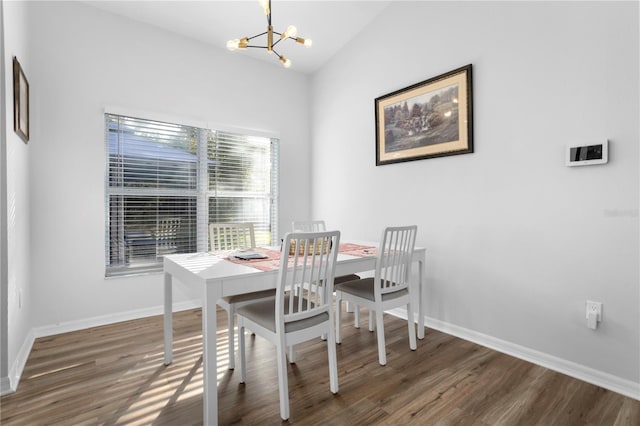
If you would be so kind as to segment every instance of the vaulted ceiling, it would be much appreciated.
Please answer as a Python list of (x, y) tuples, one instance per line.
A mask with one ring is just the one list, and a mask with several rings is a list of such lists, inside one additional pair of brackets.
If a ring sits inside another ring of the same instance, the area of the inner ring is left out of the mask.
[[(226, 44), (229, 39), (255, 36), (267, 30), (267, 20), (257, 0), (213, 1), (141, 1), (105, 1), (85, 0), (87, 4), (134, 20), (156, 26), (183, 36), (209, 44), (214, 48), (226, 50)], [(320, 67), (376, 17), (382, 13), (392, 0), (384, 1), (372, 1), (358, 0), (352, 1), (272, 0), (272, 23), (276, 32), (283, 32), (291, 23), (298, 28), (298, 36), (313, 39), (313, 46), (307, 49), (289, 39), (278, 46), (278, 52), (292, 61), (291, 69), (305, 73), (312, 73)], [(231, 55), (246, 55), (272, 63), (276, 66), (282, 66), (275, 56), (267, 54), (264, 49), (248, 49), (229, 53)], [(265, 39), (256, 39), (261, 45)]]

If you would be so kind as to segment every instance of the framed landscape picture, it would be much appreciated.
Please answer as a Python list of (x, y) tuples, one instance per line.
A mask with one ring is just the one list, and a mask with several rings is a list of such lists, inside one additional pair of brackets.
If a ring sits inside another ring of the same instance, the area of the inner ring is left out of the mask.
[(13, 57), (13, 64), (14, 96), (14, 131), (21, 137), (24, 142), (28, 142), (29, 138), (29, 84), (22, 68), (16, 57)]
[(465, 66), (380, 97), (375, 99), (376, 137), (376, 166), (380, 165), (473, 152), (472, 115), (472, 65)]

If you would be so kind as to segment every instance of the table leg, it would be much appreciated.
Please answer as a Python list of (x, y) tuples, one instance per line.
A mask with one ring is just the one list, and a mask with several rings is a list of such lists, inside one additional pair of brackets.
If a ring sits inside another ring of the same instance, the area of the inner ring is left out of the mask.
[(172, 276), (168, 273), (164, 273), (164, 353), (165, 351), (164, 360), (164, 364), (167, 365), (171, 364), (172, 360), (172, 342), (173, 338), (172, 319)]
[(203, 421), (204, 425), (218, 425), (218, 419), (217, 371), (217, 326), (216, 305), (217, 301), (220, 297), (220, 292), (217, 286), (209, 285), (204, 286), (203, 310), (202, 314), (203, 344), (204, 391), (203, 400), (204, 406)]

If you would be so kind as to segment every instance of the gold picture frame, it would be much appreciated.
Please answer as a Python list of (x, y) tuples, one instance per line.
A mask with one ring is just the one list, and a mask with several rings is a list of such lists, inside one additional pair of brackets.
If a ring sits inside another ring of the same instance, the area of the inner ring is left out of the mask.
[(28, 142), (30, 133), (29, 110), (29, 83), (19, 62), (15, 56), (13, 62), (14, 102), (14, 130), (21, 138), (25, 143)]
[(375, 99), (376, 141), (376, 166), (423, 159), (469, 153), (473, 153), (472, 92), (472, 64), (465, 66), (380, 97)]

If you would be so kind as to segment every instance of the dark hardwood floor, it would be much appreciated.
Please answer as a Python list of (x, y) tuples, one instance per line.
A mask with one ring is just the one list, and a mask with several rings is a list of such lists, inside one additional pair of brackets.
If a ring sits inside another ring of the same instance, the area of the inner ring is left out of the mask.
[[(385, 367), (378, 365), (375, 334), (367, 330), (368, 315), (362, 315), (362, 328), (354, 329), (348, 313), (344, 325), (343, 343), (338, 346), (339, 394), (333, 395), (329, 392), (326, 343), (319, 340), (297, 346), (297, 363), (289, 366), (289, 389), (291, 405), (291, 424), (328, 425), (640, 425), (640, 402), (601, 388), (427, 328), (425, 340), (418, 340), (418, 351), (410, 351), (405, 321), (385, 315), (388, 361)], [(174, 315), (174, 364), (163, 366), (162, 317), (158, 316), (37, 339), (24, 371), (18, 391), (0, 398), (1, 425), (202, 425), (201, 310), (189, 310)], [(226, 322), (224, 312), (219, 312), (219, 424), (280, 425), (274, 346), (259, 338), (247, 338), (247, 385), (239, 384), (238, 373), (226, 369)]]

